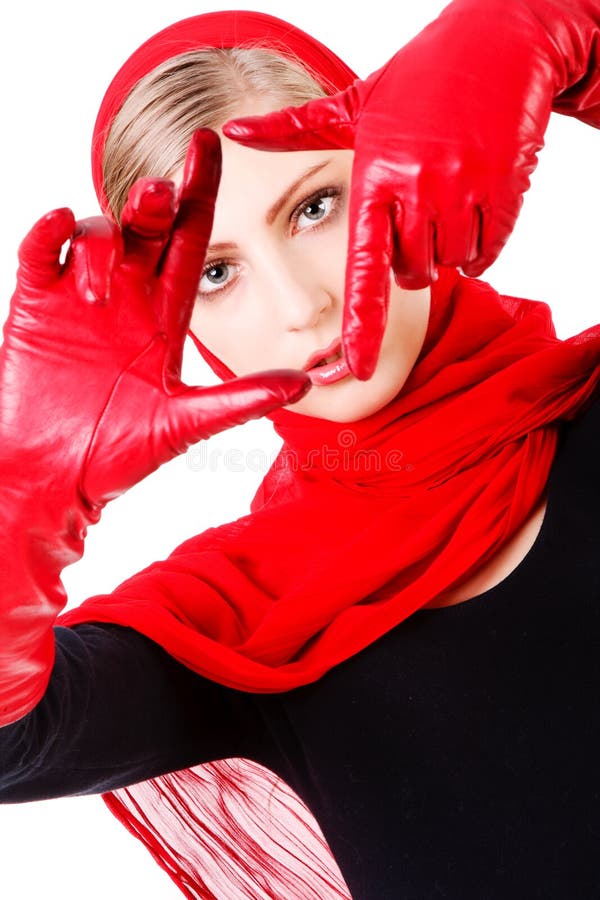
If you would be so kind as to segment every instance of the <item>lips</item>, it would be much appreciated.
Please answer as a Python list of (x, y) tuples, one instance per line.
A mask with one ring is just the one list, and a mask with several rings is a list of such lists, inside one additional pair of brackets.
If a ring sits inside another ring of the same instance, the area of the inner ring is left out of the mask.
[(305, 372), (322, 365), (333, 362), (340, 358), (342, 354), (342, 344), (341, 340), (338, 336), (325, 348), (317, 351), (310, 356), (303, 368)]
[(350, 375), (350, 370), (343, 354), (341, 338), (336, 338), (326, 347), (311, 355), (304, 367), (313, 385), (325, 386), (335, 383)]

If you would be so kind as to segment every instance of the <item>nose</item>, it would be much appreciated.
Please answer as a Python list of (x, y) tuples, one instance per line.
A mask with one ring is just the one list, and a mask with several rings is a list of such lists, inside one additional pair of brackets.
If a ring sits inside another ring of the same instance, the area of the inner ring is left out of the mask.
[(268, 273), (265, 273), (264, 286), (270, 297), (271, 306), (283, 330), (289, 332), (295, 332), (313, 328), (320, 322), (321, 318), (334, 304), (334, 296), (318, 276), (314, 268), (304, 258), (303, 265), (286, 257), (275, 259), (271, 257)]
[(320, 286), (315, 286), (307, 289), (296, 287), (295, 291), (291, 290), (282, 297), (284, 309), (282, 314), (282, 318), (285, 330), (292, 332), (299, 331), (316, 327), (325, 313), (332, 305), (332, 299), (329, 293)]

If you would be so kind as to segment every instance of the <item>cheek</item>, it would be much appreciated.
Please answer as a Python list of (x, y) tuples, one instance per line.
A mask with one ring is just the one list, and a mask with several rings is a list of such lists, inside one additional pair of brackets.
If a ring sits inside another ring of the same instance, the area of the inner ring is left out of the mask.
[(348, 235), (347, 220), (345, 216), (339, 218), (336, 222), (322, 229), (306, 235), (296, 241), (295, 252), (301, 260), (302, 270), (309, 273), (312, 280), (321, 287), (328, 287), (337, 294), (343, 290), (347, 257)]
[(402, 290), (391, 278), (388, 317), (382, 343), (382, 359), (393, 369), (400, 371), (412, 368), (422, 348), (429, 320), (431, 299), (430, 288), (413, 291)]
[(274, 343), (273, 336), (269, 331), (269, 320), (265, 318), (265, 311), (258, 306), (239, 302), (228, 302), (229, 297), (215, 303), (200, 301), (196, 304), (191, 318), (190, 327), (197, 338), (220, 360), (237, 375), (244, 375), (264, 368), (270, 350), (272, 356)]
[(193, 310), (190, 322), (190, 328), (197, 338), (203, 342), (210, 350), (218, 355), (222, 338), (227, 333), (220, 321), (223, 316), (213, 313), (203, 301), (198, 301)]

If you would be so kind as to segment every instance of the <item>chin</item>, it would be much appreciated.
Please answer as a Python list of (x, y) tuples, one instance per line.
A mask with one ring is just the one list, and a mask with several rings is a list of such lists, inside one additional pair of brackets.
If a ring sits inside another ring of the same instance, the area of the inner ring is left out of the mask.
[(378, 378), (377, 373), (367, 381), (360, 381), (351, 376), (343, 382), (326, 387), (313, 387), (309, 393), (297, 403), (287, 407), (291, 412), (340, 423), (352, 423), (367, 418), (380, 410), (393, 400), (400, 391), (406, 380), (407, 375), (403, 373), (403, 377), (381, 383), (382, 379)]

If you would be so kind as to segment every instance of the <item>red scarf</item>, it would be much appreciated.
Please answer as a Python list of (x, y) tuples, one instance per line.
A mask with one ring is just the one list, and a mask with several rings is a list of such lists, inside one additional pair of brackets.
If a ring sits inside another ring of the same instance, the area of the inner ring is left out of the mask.
[[(578, 416), (600, 381), (600, 325), (564, 341), (557, 338), (547, 304), (499, 295), (487, 284), (444, 268), (432, 289), (431, 311), (423, 349), (400, 394), (381, 411), (349, 426), (282, 411), (271, 416), (285, 445), (256, 495), (251, 514), (188, 540), (170, 556), (128, 580), (111, 595), (92, 598), (60, 619), (62, 625), (97, 620), (127, 625), (145, 634), (194, 671), (225, 685), (254, 692), (282, 691), (309, 683), (374, 641), (449, 588), (467, 579), (505, 544), (528, 517), (544, 493), (557, 445), (560, 423)], [(282, 783), (276, 784), (281, 811), (271, 844), (259, 829), (270, 780), (265, 770), (245, 761), (224, 761), (156, 779), (105, 797), (112, 811), (142, 840), (188, 898), (263, 898), (319, 900), (349, 896), (315, 823)], [(120, 71), (102, 106), (94, 144), (97, 187), (103, 134), (129, 86), (164, 59), (189, 48), (260, 38), (263, 46), (271, 46), (270, 27), (279, 50), (283, 35), (289, 48), (333, 83), (343, 87), (353, 73), (317, 42), (287, 24), (256, 13), (206, 15), (181, 22), (147, 42)], [(296, 841), (285, 839), (291, 814)], [(221, 375), (228, 372), (201, 347)]]

